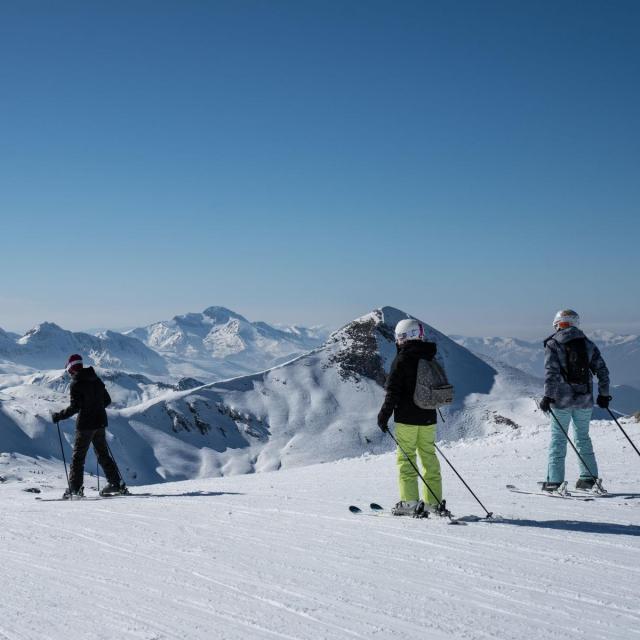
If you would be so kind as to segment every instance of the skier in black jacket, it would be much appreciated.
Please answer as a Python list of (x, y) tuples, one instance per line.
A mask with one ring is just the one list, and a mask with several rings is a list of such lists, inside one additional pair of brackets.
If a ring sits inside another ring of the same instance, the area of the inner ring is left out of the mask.
[(63, 495), (65, 499), (83, 495), (83, 480), (85, 459), (89, 446), (93, 445), (99, 464), (103, 469), (109, 484), (99, 493), (106, 495), (125, 494), (127, 490), (116, 464), (110, 453), (106, 439), (107, 416), (105, 408), (111, 404), (111, 399), (104, 385), (91, 366), (84, 369), (81, 355), (75, 354), (69, 357), (66, 368), (72, 379), (70, 387), (70, 405), (62, 411), (52, 414), (53, 423), (57, 423), (77, 414), (75, 439), (69, 477), (69, 486)]
[[(442, 498), (442, 485), (439, 461), (435, 452), (435, 445), (437, 415), (435, 410), (419, 408), (413, 401), (419, 359), (433, 360), (438, 349), (435, 343), (425, 341), (424, 328), (417, 320), (407, 319), (399, 322), (396, 327), (395, 334), (398, 353), (392, 364), (386, 385), (386, 397), (378, 416), (378, 426), (384, 432), (388, 431), (388, 422), (393, 413), (395, 421), (395, 436), (399, 444), (415, 464), (417, 451), (420, 455), (423, 466), (423, 474), (433, 493), (425, 488), (425, 507), (436, 509)], [(397, 460), (399, 474), (400, 500), (393, 510), (394, 515), (413, 515), (420, 506), (417, 473), (402, 451), (398, 447)]]

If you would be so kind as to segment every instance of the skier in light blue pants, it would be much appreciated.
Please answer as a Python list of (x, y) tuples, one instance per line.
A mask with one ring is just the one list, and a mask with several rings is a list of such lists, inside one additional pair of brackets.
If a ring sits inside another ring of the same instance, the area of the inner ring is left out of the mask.
[(589, 432), (592, 409), (554, 409), (553, 412), (557, 420), (552, 418), (551, 425), (551, 440), (548, 458), (548, 482), (559, 485), (565, 480), (565, 461), (567, 449), (567, 438), (558, 425), (559, 421), (565, 433), (569, 435), (569, 425), (573, 421), (573, 433), (576, 447), (587, 466), (579, 459), (580, 477), (586, 480), (598, 477), (598, 468)]
[(546, 482), (542, 482), (542, 490), (552, 492), (559, 490), (565, 479), (565, 463), (570, 423), (572, 423), (576, 449), (579, 453), (580, 476), (575, 484), (577, 489), (592, 489), (598, 478), (598, 469), (589, 432), (590, 421), (594, 402), (593, 395), (593, 375), (598, 377), (598, 390), (597, 405), (602, 408), (607, 408), (611, 399), (609, 392), (609, 372), (598, 348), (579, 328), (580, 317), (573, 310), (562, 310), (556, 314), (553, 324), (556, 332), (545, 341), (545, 394), (539, 406), (546, 413), (550, 413), (552, 404), (551, 438)]

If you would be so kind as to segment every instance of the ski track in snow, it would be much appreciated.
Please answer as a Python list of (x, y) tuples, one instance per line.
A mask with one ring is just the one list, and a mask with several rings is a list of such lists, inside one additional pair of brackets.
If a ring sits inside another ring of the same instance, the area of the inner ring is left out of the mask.
[[(406, 638), (625, 640), (640, 637), (640, 484), (637, 457), (614, 426), (597, 422), (592, 431), (605, 485), (613, 492), (627, 495), (588, 502), (566, 501), (510, 493), (503, 487), (508, 481), (530, 489), (546, 467), (546, 427), (516, 430), (445, 446), (445, 452), (489, 508), (503, 519), (451, 528), (444, 521), (357, 517), (347, 511), (349, 503), (365, 507), (374, 499), (389, 508), (396, 500), (394, 455), (374, 456), (276, 472), (133, 488), (154, 493), (155, 497), (76, 502), (38, 502), (21, 488), (41, 482), (44, 498), (62, 491), (60, 468), (51, 464), (46, 474), (15, 481), (0, 486), (3, 521), (0, 549), (4, 589), (0, 604), (0, 639), (14, 640), (87, 638), (140, 640), (281, 638), (286, 639)], [(443, 464), (446, 498), (455, 515), (483, 514), (479, 506)], [(566, 479), (574, 480), (578, 469), (569, 451)], [(640, 427), (630, 423), (626, 427), (636, 440)], [(3, 458), (1, 470), (17, 461)]]

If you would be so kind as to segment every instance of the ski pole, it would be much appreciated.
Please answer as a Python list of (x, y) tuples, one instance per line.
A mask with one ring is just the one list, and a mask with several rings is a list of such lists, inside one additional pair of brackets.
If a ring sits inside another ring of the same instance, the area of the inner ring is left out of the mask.
[(399, 443), (390, 430), (385, 431), (392, 439), (406, 458), (422, 481), (426, 487), (429, 493), (437, 500), (439, 508), (450, 516), (450, 514), (446, 508), (445, 505), (432, 490), (427, 482), (407, 453)]
[(72, 496), (71, 485), (70, 487), (69, 477), (67, 469), (66, 458), (64, 452), (63, 444), (62, 439), (60, 427), (57, 420), (55, 423), (57, 427), (59, 438), (63, 460), (65, 470), (65, 474), (67, 481), (67, 485), (69, 492), (69, 500), (73, 499)]
[(124, 479), (123, 479), (116, 461), (108, 444), (108, 442), (106, 438), (106, 433), (105, 436), (105, 441), (109, 455), (110, 455), (113, 461), (120, 480), (120, 485), (125, 485)]
[(640, 456), (640, 452), (633, 442), (632, 441), (626, 432), (622, 427), (611, 411), (611, 409), (607, 408), (608, 411), (614, 421), (618, 427), (622, 432), (633, 448), (638, 455)]
[(454, 472), (459, 479), (487, 514), (486, 518), (489, 519), (493, 517), (493, 512), (489, 512), (473, 491), (457, 471), (455, 468), (440, 449), (434, 441), (434, 446), (436, 450)]
[(555, 422), (559, 427), (585, 468), (586, 468), (590, 476), (594, 479), (595, 483), (599, 486), (599, 480), (591, 471), (589, 467), (586, 463), (584, 459), (576, 447), (571, 440), (567, 432), (558, 420), (553, 410), (549, 406), (549, 411)]

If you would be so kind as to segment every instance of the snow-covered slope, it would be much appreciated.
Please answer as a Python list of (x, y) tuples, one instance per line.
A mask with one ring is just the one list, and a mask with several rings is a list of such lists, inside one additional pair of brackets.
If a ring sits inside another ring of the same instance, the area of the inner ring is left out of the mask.
[[(520, 369), (535, 376), (542, 377), (544, 373), (544, 351), (541, 340), (533, 342), (512, 338), (490, 337), (483, 338), (458, 336), (451, 336), (456, 342), (476, 353), (486, 355)], [(640, 336), (634, 335), (617, 335), (609, 332), (599, 331), (587, 332), (588, 336), (598, 345), (606, 361), (611, 373), (613, 384), (634, 386), (640, 390)]]
[[(73, 353), (81, 353), (88, 364), (105, 367), (122, 369), (131, 372), (162, 376), (167, 374), (167, 367), (162, 357), (135, 338), (114, 332), (107, 331), (96, 336), (84, 333), (67, 331), (53, 323), (46, 322), (36, 326), (18, 339), (9, 334), (0, 335), (0, 361), (28, 366), (36, 370), (63, 369), (69, 355)], [(2, 370), (6, 368), (3, 363)]]
[(266, 369), (293, 358), (319, 346), (327, 335), (320, 328), (308, 329), (300, 327), (278, 328), (263, 322), (250, 322), (241, 315), (223, 307), (211, 307), (200, 313), (190, 313), (176, 316), (172, 319), (129, 331), (127, 335), (134, 336), (165, 357), (174, 376), (192, 376), (218, 379), (242, 375)]
[[(192, 481), (137, 489), (154, 495), (85, 502), (38, 502), (22, 488), (40, 487), (44, 497), (61, 495), (65, 482), (62, 465), (0, 455), (0, 510), (2, 517), (0, 556), (4, 586), (0, 606), (0, 637), (18, 640), (97, 638), (104, 640), (319, 640), (369, 639), (410, 640), (631, 640), (639, 636), (640, 479), (628, 470), (637, 459), (619, 431), (610, 422), (593, 425), (594, 442), (605, 481), (613, 495), (591, 503), (512, 494), (503, 488), (508, 481), (530, 489), (545, 471), (548, 436), (546, 423), (538, 414), (538, 424), (516, 430), (505, 424), (494, 436), (444, 445), (444, 451), (489, 509), (503, 518), (456, 527), (434, 520), (350, 515), (346, 506), (378, 501), (389, 508), (397, 499), (394, 455), (386, 454), (272, 473)], [(457, 515), (484, 513), (444, 464), (444, 490), (449, 505)], [(569, 480), (577, 476), (577, 466), (570, 454), (567, 466)], [(624, 424), (635, 439), (640, 438), (640, 424)]]

